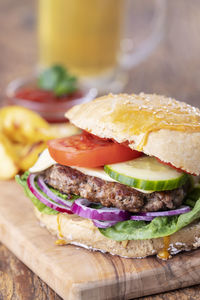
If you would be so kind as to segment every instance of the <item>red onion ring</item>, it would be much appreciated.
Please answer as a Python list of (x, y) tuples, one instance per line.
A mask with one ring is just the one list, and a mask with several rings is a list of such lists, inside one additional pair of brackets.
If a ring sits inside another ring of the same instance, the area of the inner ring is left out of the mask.
[(62, 198), (54, 194), (45, 183), (42, 177), (40, 176), (38, 176), (37, 181), (38, 185), (42, 191), (43, 192), (50, 198), (57, 203), (65, 206), (69, 208), (70, 209), (73, 203), (71, 201), (65, 200)]
[(130, 219), (130, 213), (126, 211), (118, 209), (119, 208), (108, 208), (104, 207), (102, 208), (96, 209), (89, 207), (90, 205), (95, 203), (93, 203), (88, 201), (87, 199), (80, 198), (75, 200), (71, 208), (72, 212), (84, 218), (86, 218), (94, 220), (109, 221), (109, 220), (116, 221), (122, 221)]
[(156, 217), (148, 216), (134, 215), (133, 216), (132, 215), (130, 219), (132, 220), (139, 221), (151, 221)]
[(165, 211), (149, 212), (144, 212), (138, 213), (138, 216), (146, 216), (153, 217), (166, 216), (170, 216), (183, 214), (188, 212), (192, 209), (190, 207), (185, 205), (186, 206), (181, 206), (181, 207), (174, 210)]
[(49, 199), (44, 196), (37, 188), (35, 184), (35, 179), (37, 175), (33, 174), (30, 174), (27, 180), (27, 184), (30, 190), (37, 199), (47, 206), (57, 211), (64, 213), (72, 214), (71, 210), (67, 207), (62, 206), (54, 202), (53, 202)]
[(101, 228), (107, 228), (115, 225), (118, 221), (105, 221), (93, 220), (93, 223), (96, 227)]

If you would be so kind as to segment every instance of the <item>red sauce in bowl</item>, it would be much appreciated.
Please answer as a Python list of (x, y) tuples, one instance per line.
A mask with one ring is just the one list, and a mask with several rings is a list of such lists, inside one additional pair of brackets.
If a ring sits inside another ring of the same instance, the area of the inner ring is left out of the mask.
[(65, 112), (75, 105), (86, 102), (90, 101), (95, 98), (97, 94), (97, 90), (95, 89), (80, 88), (75, 92), (71, 94), (60, 96), (55, 96), (53, 92), (45, 90), (38, 88), (36, 82), (35, 78), (31, 79), (27, 79), (19, 78), (10, 83), (7, 88), (7, 94), (6, 105), (18, 105), (23, 106), (36, 112), (40, 114), (46, 120), (51, 123), (60, 123), (68, 121), (64, 116)]
[(44, 90), (35, 88), (25, 88), (16, 92), (15, 95), (16, 97), (21, 99), (28, 100), (35, 102), (46, 103), (54, 103), (57, 105), (61, 102), (66, 102), (77, 99), (83, 97), (83, 92), (79, 91), (77, 91), (71, 94), (67, 95), (59, 96), (60, 97), (55, 96), (53, 92), (51, 91)]

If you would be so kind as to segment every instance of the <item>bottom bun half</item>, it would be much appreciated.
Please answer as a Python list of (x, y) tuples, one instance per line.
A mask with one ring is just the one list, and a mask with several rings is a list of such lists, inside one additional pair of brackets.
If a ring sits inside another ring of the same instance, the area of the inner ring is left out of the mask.
[[(71, 244), (80, 246), (92, 250), (97, 250), (102, 252), (106, 252), (123, 257), (130, 258), (143, 258), (147, 256), (156, 255), (164, 246), (163, 238), (143, 240), (135, 240), (119, 242), (109, 239), (102, 235), (99, 231), (93, 224), (91, 220), (85, 219), (78, 216), (65, 214), (53, 215), (41, 214), (35, 207), (35, 215), (39, 220), (41, 225), (46, 227), (51, 233), (66, 241), (66, 244)], [(184, 228), (170, 236), (169, 253), (172, 255), (184, 250), (188, 251), (200, 247), (200, 223), (196, 222)]]

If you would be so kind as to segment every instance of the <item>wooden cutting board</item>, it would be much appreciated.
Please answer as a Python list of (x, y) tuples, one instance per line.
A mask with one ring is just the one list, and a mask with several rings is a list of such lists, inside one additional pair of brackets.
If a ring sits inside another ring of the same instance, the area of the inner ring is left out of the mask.
[(64, 299), (73, 300), (128, 299), (179, 288), (200, 283), (200, 250), (179, 254), (172, 259), (166, 262), (160, 260), (154, 257), (150, 257), (145, 259), (125, 259), (107, 254), (103, 254), (99, 252), (93, 252), (74, 246), (69, 245), (65, 246), (57, 246), (53, 243), (57, 238), (50, 235), (45, 228), (40, 227), (33, 213), (32, 204), (28, 198), (23, 193), (22, 188), (13, 181), (8, 182), (0, 182), (0, 240), (21, 260)]

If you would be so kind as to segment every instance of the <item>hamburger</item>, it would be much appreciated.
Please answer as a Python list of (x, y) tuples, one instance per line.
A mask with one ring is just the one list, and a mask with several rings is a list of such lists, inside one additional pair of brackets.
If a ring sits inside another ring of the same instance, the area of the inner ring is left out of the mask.
[(30, 170), (21, 176), (17, 176), (17, 180), (24, 188), (26, 193), (32, 201), (35, 207), (35, 213), (41, 224), (58, 237), (57, 244), (73, 244), (90, 249), (130, 258), (139, 258), (157, 254), (161, 259), (167, 259), (172, 255), (184, 250), (191, 250), (200, 246), (200, 185), (198, 184), (200, 172), (200, 110), (189, 105), (164, 96), (140, 93), (139, 95), (132, 94), (108, 95), (73, 107), (65, 115), (68, 120), (83, 131), (80, 135), (48, 141), (48, 148), (39, 156), (38, 160)]

